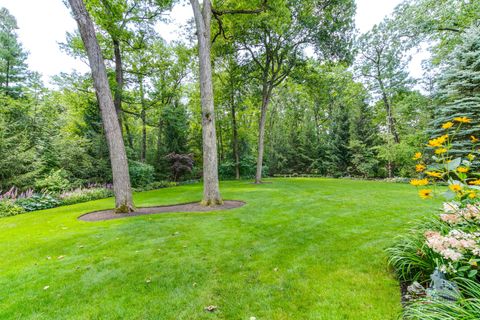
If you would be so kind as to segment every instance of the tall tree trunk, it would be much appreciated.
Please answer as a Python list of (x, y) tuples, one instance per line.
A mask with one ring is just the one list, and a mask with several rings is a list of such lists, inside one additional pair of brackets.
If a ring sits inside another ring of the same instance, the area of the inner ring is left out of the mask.
[(146, 160), (146, 148), (147, 142), (146, 121), (146, 108), (144, 92), (143, 77), (139, 77), (140, 94), (141, 104), (141, 110), (142, 132), (142, 140), (141, 151), (140, 160), (143, 162), (147, 161)]
[(112, 39), (114, 50), (115, 74), (116, 85), (114, 95), (114, 104), (118, 119), (121, 130), (123, 134), (122, 119), (122, 108), (121, 103), (122, 105), (123, 85), (123, 69), (121, 53), (119, 40), (115, 38)]
[(383, 100), (387, 115), (387, 125), (389, 133), (393, 136), (395, 143), (399, 143), (400, 141), (398, 133), (396, 129), (396, 123), (392, 112), (392, 108), (385, 93), (382, 94)]
[(127, 137), (128, 146), (133, 150), (133, 138), (132, 133), (131, 133), (129, 124), (126, 117), (125, 113), (122, 112), (122, 122), (125, 127), (125, 130)]
[(158, 163), (161, 163), (163, 159), (162, 156), (162, 124), (163, 124), (161, 115), (159, 115), (158, 126), (157, 146), (157, 159)]
[(215, 119), (213, 95), (213, 91), (210, 48), (211, 44), (211, 4), (210, 0), (204, 0), (203, 8), (201, 8), (198, 0), (190, 0), (195, 18), (199, 51), (200, 79), (200, 85), (202, 116), (203, 159), (203, 171), (204, 187), (202, 204), (207, 205), (215, 205), (223, 203), (219, 190), (218, 171)]
[(230, 103), (231, 105), (232, 127), (233, 135), (233, 153), (235, 161), (235, 177), (238, 181), (240, 178), (240, 163), (239, 154), (238, 135), (238, 131), (236, 117), (236, 109), (233, 94), (232, 92), (231, 99)]
[(113, 101), (112, 95), (108, 81), (106, 69), (101, 51), (96, 36), (94, 26), (90, 17), (82, 0), (69, 0), (70, 6), (73, 12), (73, 16), (77, 22), (81, 37), (88, 55), (91, 70), (97, 97), (101, 111), (102, 119), (109, 151), (112, 170), (114, 195), (116, 211), (124, 213), (134, 211), (134, 206), (132, 197), (126, 152), (118, 120)]
[(218, 128), (218, 147), (219, 159), (221, 163), (224, 159), (223, 144), (223, 132), (222, 128), (221, 121), (219, 121)]
[(262, 102), (260, 119), (259, 124), (258, 152), (256, 174), (255, 183), (258, 184), (262, 183), (263, 158), (264, 152), (264, 140), (265, 132), (266, 114), (270, 100), (271, 94), (273, 87), (265, 81), (263, 85), (262, 94)]

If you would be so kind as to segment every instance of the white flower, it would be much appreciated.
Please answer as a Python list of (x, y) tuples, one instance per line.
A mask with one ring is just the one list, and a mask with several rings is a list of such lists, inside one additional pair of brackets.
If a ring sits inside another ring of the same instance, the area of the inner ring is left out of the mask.
[(447, 202), (443, 203), (443, 211), (446, 213), (455, 213), (459, 209), (458, 205), (452, 202)]
[(446, 249), (442, 251), (442, 255), (447, 259), (449, 259), (453, 261), (457, 261), (461, 259), (463, 256), (461, 253), (456, 251), (452, 249)]

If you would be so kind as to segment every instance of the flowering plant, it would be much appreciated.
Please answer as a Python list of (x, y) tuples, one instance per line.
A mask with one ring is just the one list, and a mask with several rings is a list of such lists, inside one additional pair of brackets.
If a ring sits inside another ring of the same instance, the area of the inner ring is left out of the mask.
[[(480, 189), (480, 173), (472, 171), (472, 163), (476, 157), (475, 153), (475, 149), (480, 141), (476, 136), (470, 136), (470, 141), (472, 148), (469, 154), (465, 157), (454, 157), (452, 150), (453, 143), (462, 125), (471, 123), (471, 119), (466, 117), (458, 117), (441, 125), (445, 134), (429, 140), (426, 146), (428, 151), (432, 151), (432, 155), (429, 160), (420, 152), (415, 153), (413, 159), (417, 161), (416, 166), (416, 170), (420, 176), (418, 179), (412, 179), (410, 183), (417, 187), (421, 187), (418, 192), (420, 197), (424, 199), (430, 198), (435, 194), (437, 183), (442, 182), (448, 184), (448, 190), (444, 194), (447, 199), (457, 201), (462, 207), (468, 204), (473, 204), (479, 201)], [(427, 187), (433, 185), (433, 190)]]
[(411, 184), (419, 188), (418, 193), (421, 198), (426, 199), (433, 197), (436, 192), (438, 183), (448, 184), (448, 188), (444, 195), (448, 202), (443, 203), (443, 211), (439, 216), (442, 226), (437, 230), (428, 229), (424, 234), (424, 248), (430, 251), (436, 266), (439, 270), (452, 276), (470, 278), (477, 278), (478, 274), (478, 264), (480, 260), (480, 174), (474, 170), (472, 164), (476, 156), (476, 148), (480, 140), (474, 136), (469, 137), (471, 149), (467, 156), (453, 156), (459, 152), (453, 152), (452, 147), (462, 126), (471, 123), (471, 119), (464, 117), (457, 117), (442, 125), (443, 134), (428, 141), (426, 148), (430, 158), (418, 151), (412, 158), (417, 161), (416, 167), (419, 177), (410, 181)]

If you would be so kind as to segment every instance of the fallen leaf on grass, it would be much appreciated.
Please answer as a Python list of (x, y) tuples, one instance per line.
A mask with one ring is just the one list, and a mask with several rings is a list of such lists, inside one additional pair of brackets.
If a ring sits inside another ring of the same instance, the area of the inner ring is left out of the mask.
[(205, 306), (204, 310), (210, 312), (215, 312), (218, 308), (217, 306), (211, 305), (206, 307)]
[(47, 286), (44, 287), (43, 290), (48, 290), (49, 288), (48, 284)]

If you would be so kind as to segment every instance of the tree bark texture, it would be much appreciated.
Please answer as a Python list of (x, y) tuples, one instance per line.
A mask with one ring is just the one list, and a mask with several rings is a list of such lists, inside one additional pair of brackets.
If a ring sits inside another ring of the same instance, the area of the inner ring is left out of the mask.
[(102, 54), (97, 40), (93, 23), (82, 0), (69, 0), (70, 5), (74, 17), (77, 22), (81, 37), (86, 49), (94, 82), (94, 86), (99, 104), (107, 142), (109, 149), (113, 180), (113, 186), (115, 197), (115, 206), (117, 212), (130, 212), (134, 210), (128, 167), (128, 163), (121, 131), (110, 88), (108, 81), (106, 69)]
[(215, 120), (213, 93), (211, 58), (211, 22), (212, 10), (210, 0), (204, 0), (202, 9), (198, 0), (190, 0), (194, 15), (197, 33), (199, 54), (200, 78), (200, 87), (202, 115), (203, 160), (203, 171), (204, 187), (202, 204), (207, 205), (217, 205), (223, 203), (220, 193), (218, 177), (218, 167)]

